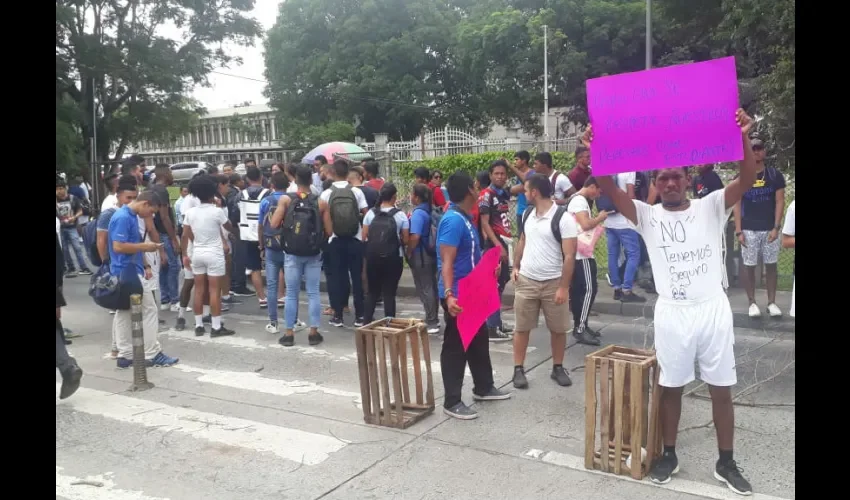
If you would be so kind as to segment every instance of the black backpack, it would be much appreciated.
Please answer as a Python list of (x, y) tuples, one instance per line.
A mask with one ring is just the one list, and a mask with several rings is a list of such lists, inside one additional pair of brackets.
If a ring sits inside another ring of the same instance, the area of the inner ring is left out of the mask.
[[(552, 219), (550, 228), (553, 236), (557, 242), (563, 254), (563, 247), (561, 246), (562, 238), (559, 225), (562, 218), (567, 211), (566, 207), (559, 204)], [(535, 207), (533, 206), (528, 206), (522, 215), (522, 224), (524, 228), (527, 221)]]
[(398, 228), (394, 217), (400, 210), (394, 208), (387, 212), (381, 211), (379, 206), (374, 209), (375, 216), (368, 228), (368, 238), (366, 244), (366, 254), (368, 257), (387, 258), (399, 255), (399, 251), (401, 244), (398, 234)]
[[(319, 196), (312, 194), (302, 197), (300, 193), (287, 193), (291, 200), (279, 230), (283, 237), (278, 240), (282, 242), (282, 250), (287, 254), (304, 257), (317, 256), (321, 251), (324, 235), (323, 223), (319, 208)], [(264, 240), (265, 238), (266, 225), (264, 225)], [(267, 217), (271, 217), (271, 211)]]

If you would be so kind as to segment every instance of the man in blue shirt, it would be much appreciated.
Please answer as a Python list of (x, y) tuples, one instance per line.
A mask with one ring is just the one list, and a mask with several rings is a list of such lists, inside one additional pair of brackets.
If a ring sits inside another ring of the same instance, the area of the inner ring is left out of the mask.
[(438, 311), (436, 241), (430, 241), (436, 236), (432, 236), (432, 192), (425, 184), (415, 184), (412, 189), (411, 200), (415, 205), (410, 216), (410, 237), (408, 241), (408, 262), (417, 292), (425, 310), (427, 330), (429, 334), (438, 334), (440, 330)]
[(494, 386), (489, 350), (489, 343), (486, 325), (482, 324), (466, 351), (464, 351), (457, 324), (457, 315), (464, 312), (458, 305), (456, 294), (458, 281), (468, 275), (481, 259), (481, 250), (478, 232), (472, 222), (470, 214), (477, 200), (472, 178), (466, 172), (457, 172), (447, 179), (446, 186), (450, 199), (450, 208), (442, 218), (437, 231), (438, 269), (438, 289), (444, 312), (445, 331), (441, 355), (441, 369), (444, 386), (444, 413), (455, 418), (466, 420), (477, 418), (477, 413), (462, 402), (461, 393), (466, 364), (468, 363), (474, 382), (473, 399), (477, 401), (510, 399), (510, 393), (503, 393)]
[[(151, 366), (171, 366), (179, 360), (163, 354), (157, 338), (159, 324), (157, 302), (149, 281), (152, 275), (151, 267), (145, 260), (144, 253), (157, 251), (162, 245), (151, 242), (144, 242), (139, 230), (139, 218), (150, 219), (158, 211), (160, 203), (158, 195), (152, 191), (144, 191), (132, 202), (119, 208), (111, 218), (108, 230), (108, 244), (110, 272), (113, 276), (121, 276), (128, 267), (137, 273), (144, 288), (142, 296), (142, 322), (146, 363)], [(122, 369), (132, 366), (132, 356), (133, 348), (131, 310), (118, 310), (114, 316), (113, 329), (118, 351), (117, 366)]]
[(534, 170), (530, 168), (529, 164), (531, 156), (527, 151), (523, 150), (517, 152), (514, 156), (514, 162), (511, 168), (512, 172), (516, 175), (515, 184), (510, 189), (510, 193), (516, 197), (517, 237), (521, 236), (522, 232), (522, 215), (528, 206), (528, 202), (525, 195), (524, 182), (531, 176), (535, 174)]

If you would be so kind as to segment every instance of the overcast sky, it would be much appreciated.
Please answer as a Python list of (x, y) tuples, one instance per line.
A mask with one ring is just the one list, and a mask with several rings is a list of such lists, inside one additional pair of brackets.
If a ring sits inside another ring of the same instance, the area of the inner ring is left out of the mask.
[[(266, 83), (245, 79), (265, 80), (264, 73), (265, 66), (264, 61), (262, 40), (257, 40), (256, 46), (250, 47), (228, 46), (227, 50), (231, 55), (240, 57), (244, 60), (241, 65), (234, 64), (230, 67), (217, 69), (219, 73), (238, 75), (247, 78), (237, 78), (214, 73), (209, 75), (210, 87), (198, 87), (193, 94), (208, 110), (226, 108), (249, 100), (252, 104), (261, 104), (267, 102), (262, 93)], [(255, 8), (251, 15), (263, 25), (264, 30), (270, 29), (276, 20), (280, 0), (256, 0)]]

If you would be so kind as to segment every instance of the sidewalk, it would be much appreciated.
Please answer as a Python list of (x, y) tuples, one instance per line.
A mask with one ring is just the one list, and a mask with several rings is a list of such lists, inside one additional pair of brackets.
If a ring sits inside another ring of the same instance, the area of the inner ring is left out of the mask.
[[(757, 301), (762, 311), (762, 319), (751, 319), (748, 315), (749, 304), (744, 290), (740, 288), (734, 288), (729, 290), (728, 294), (733, 312), (735, 327), (787, 332), (794, 334), (795, 330), (795, 319), (787, 315), (791, 301), (791, 292), (777, 291), (777, 304), (783, 311), (783, 317), (777, 320), (769, 317), (766, 308), (767, 304), (766, 292), (762, 290), (756, 290)], [(647, 298), (647, 302), (643, 304), (625, 303), (613, 300), (613, 291), (604, 280), (600, 280), (598, 293), (592, 311), (599, 314), (619, 315), (629, 317), (638, 317), (653, 318), (654, 305), (657, 295), (651, 295), (638, 288), (639, 293)], [(417, 293), (409, 270), (405, 268), (398, 289), (398, 296), (407, 297), (416, 297)], [(506, 287), (502, 300), (503, 305), (512, 306), (514, 298), (513, 282), (509, 282)], [(324, 274), (322, 274), (321, 291), (326, 293), (327, 289)]]

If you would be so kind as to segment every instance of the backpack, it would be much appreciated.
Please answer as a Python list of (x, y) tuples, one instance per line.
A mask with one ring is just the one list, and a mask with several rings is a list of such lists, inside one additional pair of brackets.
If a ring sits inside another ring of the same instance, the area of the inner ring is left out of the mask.
[[(555, 213), (552, 219), (550, 228), (553, 236), (561, 249), (563, 255), (563, 249), (561, 245), (562, 237), (559, 225), (562, 218), (567, 212), (566, 206), (558, 205)], [(533, 206), (528, 206), (522, 215), (522, 224), (524, 228), (527, 221), (535, 207)]]
[(263, 189), (254, 197), (249, 196), (248, 189), (244, 189), (239, 203), (240, 215), (240, 239), (247, 241), (258, 241), (259, 211), (260, 204), (264, 197), (269, 193), (269, 189)]
[[(324, 236), (324, 230), (319, 208), (319, 197), (313, 193), (303, 197), (298, 193), (287, 193), (291, 200), (283, 221), (278, 231), (282, 231), (282, 241), (279, 235), (277, 242), (282, 243), (281, 247), (285, 254), (306, 257), (315, 256), (320, 253)], [(271, 207), (265, 219), (270, 220), (273, 211)], [(266, 225), (264, 222), (264, 237), (268, 243), (268, 238), (265, 238)], [(275, 249), (267, 243), (266, 247)]]
[(440, 206), (432, 206), (430, 214), (430, 229), (427, 238), (427, 244), (423, 246), (424, 250), (428, 252), (431, 255), (436, 255), (436, 251), (437, 229), (442, 218), (445, 212)]
[(104, 263), (101, 259), (97, 247), (97, 220), (93, 220), (86, 224), (83, 231), (83, 242), (86, 253), (87, 252), (90, 262), (95, 266), (100, 266)]
[(351, 186), (337, 187), (332, 185), (328, 202), (333, 232), (337, 237), (354, 237), (360, 229), (360, 208), (359, 210), (357, 199)]
[[(598, 197), (595, 202), (597, 209), (600, 211), (604, 210), (610, 213), (616, 213), (617, 211), (612, 198), (608, 195), (603, 192)], [(616, 186), (616, 178), (612, 175), (612, 179)]]
[(398, 256), (401, 245), (398, 233), (398, 228), (394, 216), (401, 211), (395, 207), (388, 212), (382, 212), (379, 206), (374, 209), (374, 218), (369, 226), (368, 239), (366, 243), (366, 257), (387, 258), (394, 256)]
[(93, 213), (92, 208), (92, 204), (88, 198), (77, 198), (80, 202), (82, 213), (82, 215), (90, 217)]
[(553, 191), (553, 195), (554, 195), (556, 188), (557, 180), (561, 172), (555, 171), (550, 181)]

